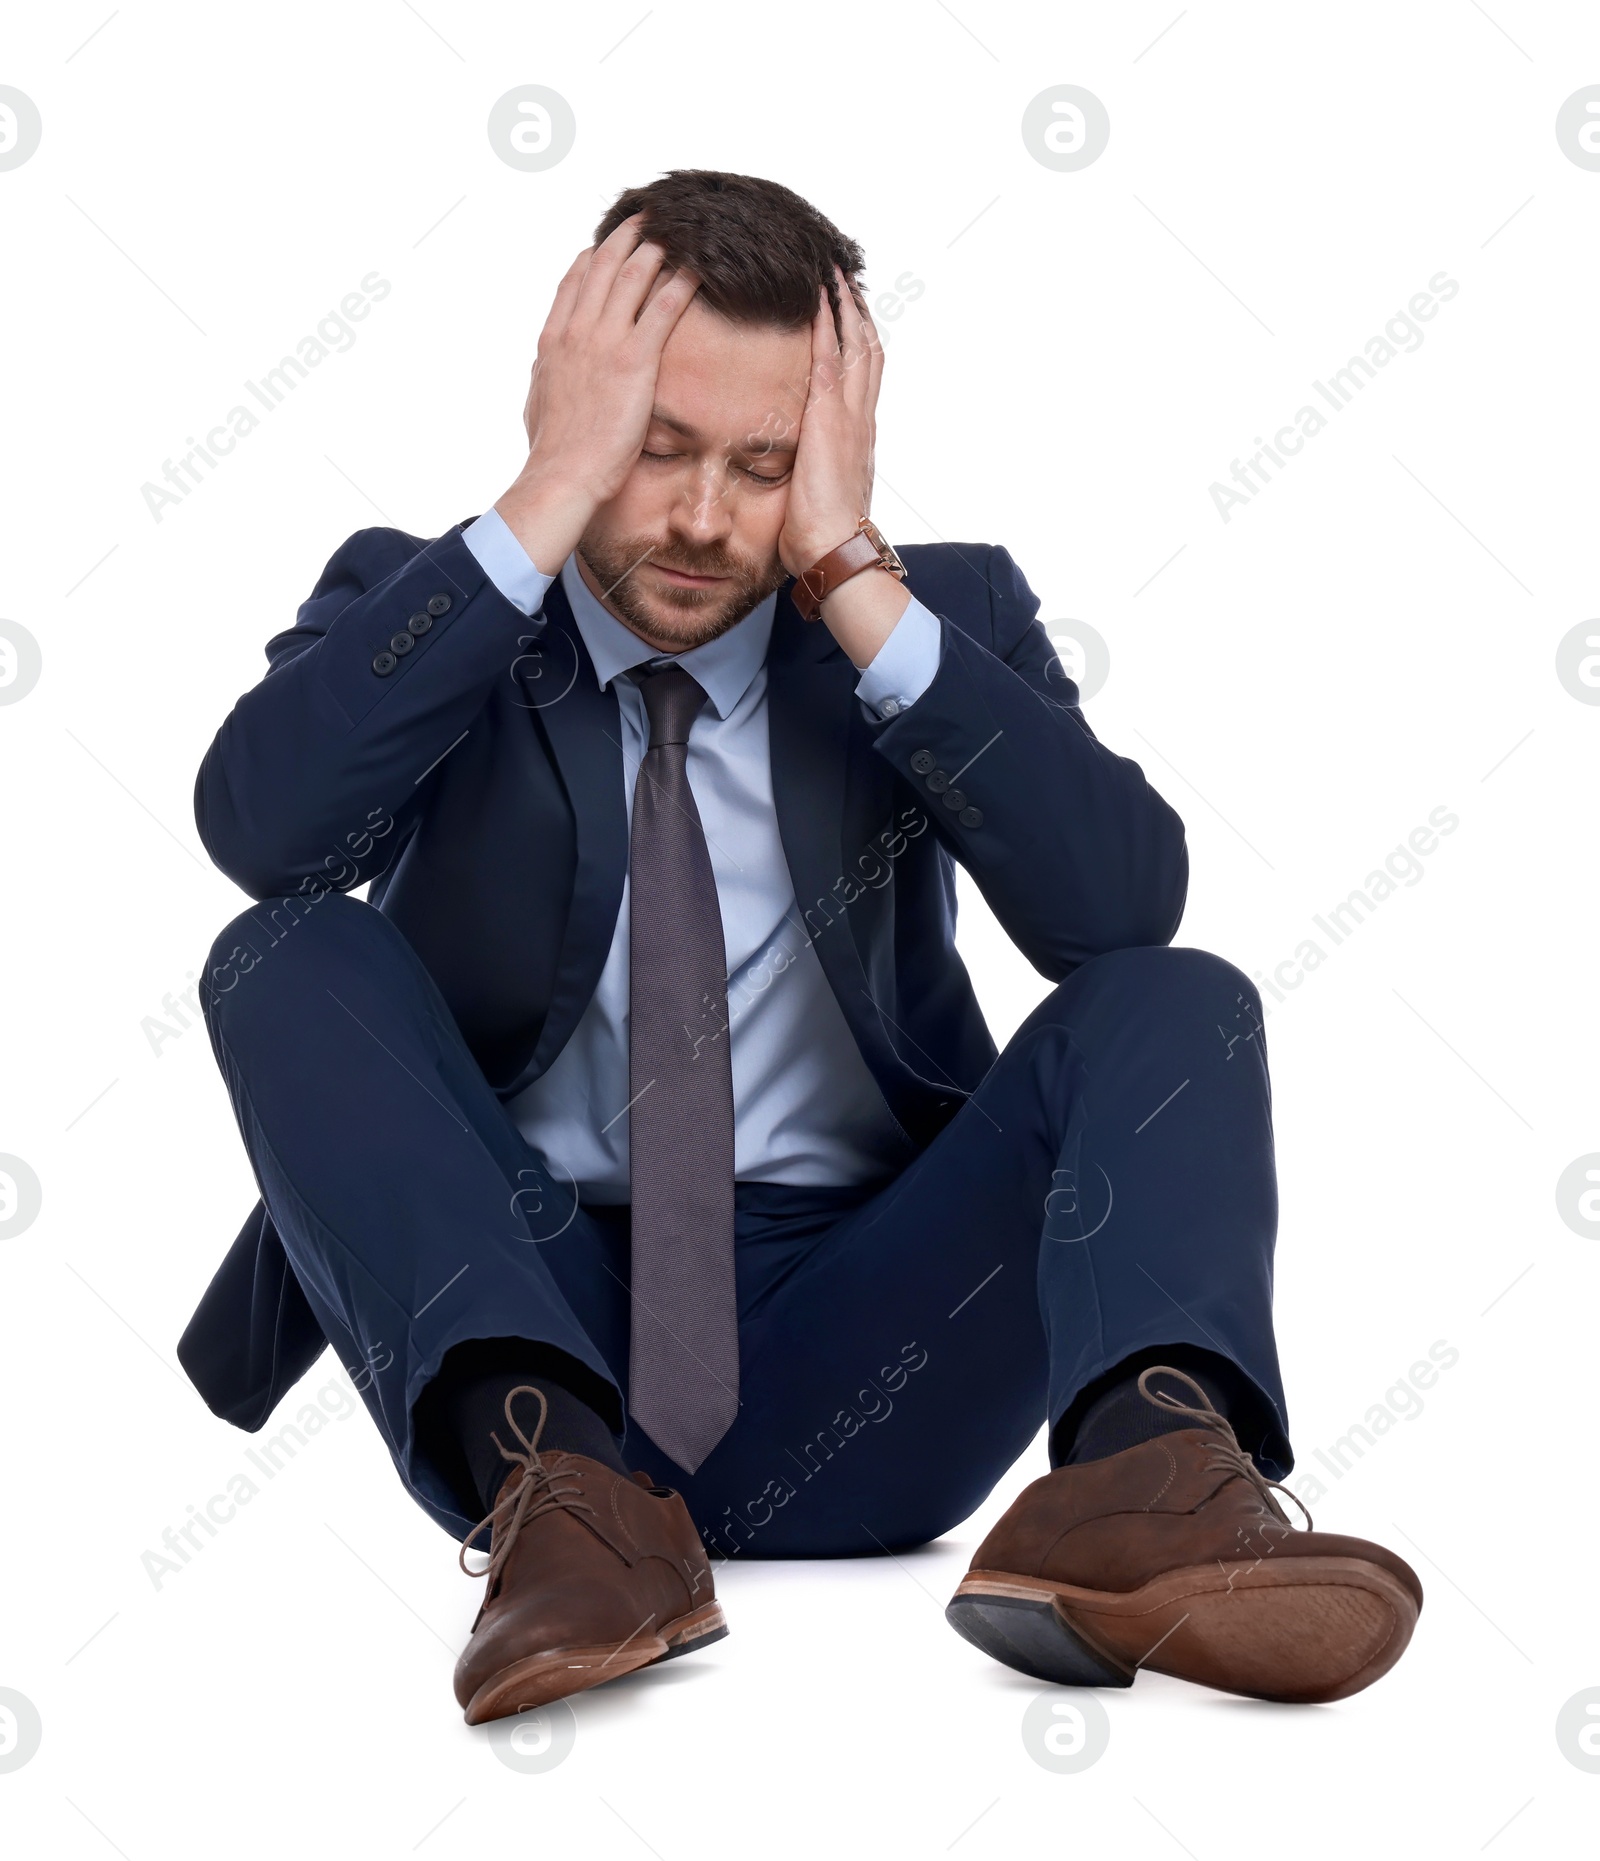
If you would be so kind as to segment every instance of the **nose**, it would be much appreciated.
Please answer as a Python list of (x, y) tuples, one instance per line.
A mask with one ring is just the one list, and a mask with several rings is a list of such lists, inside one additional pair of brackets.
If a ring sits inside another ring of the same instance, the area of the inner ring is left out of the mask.
[(726, 539), (732, 532), (732, 516), (724, 475), (715, 462), (708, 460), (698, 466), (684, 487), (682, 496), (675, 501), (670, 520), (674, 534), (697, 547), (703, 547)]

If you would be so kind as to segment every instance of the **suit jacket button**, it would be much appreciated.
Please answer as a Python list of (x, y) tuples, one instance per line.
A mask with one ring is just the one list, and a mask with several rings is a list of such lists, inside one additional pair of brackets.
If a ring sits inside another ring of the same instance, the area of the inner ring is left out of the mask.
[(927, 785), (930, 791), (936, 794), (942, 793), (950, 786), (950, 778), (947, 772), (940, 769), (935, 769), (926, 778)]
[(409, 618), (407, 625), (410, 634), (419, 636), (426, 633), (431, 627), (433, 623), (432, 617), (425, 611), (418, 611)]
[(391, 639), (389, 643), (390, 650), (398, 655), (403, 656), (413, 650), (415, 643), (413, 636), (406, 630), (395, 634)]
[(981, 810), (974, 806), (970, 806), (963, 809), (957, 817), (960, 824), (965, 827), (975, 829), (981, 826), (983, 818)]
[(966, 805), (966, 798), (963, 792), (955, 788), (950, 788), (943, 795), (943, 802), (946, 807), (956, 811), (963, 809)]
[(910, 759), (911, 768), (917, 773), (925, 775), (934, 768), (937, 759), (932, 752), (924, 748), (915, 752)]
[(443, 594), (437, 594), (428, 600), (426, 604), (427, 610), (430, 615), (436, 618), (449, 611), (452, 604), (450, 596)]
[(387, 651), (380, 651), (373, 659), (371, 663), (374, 673), (383, 676), (390, 674), (396, 668), (398, 661), (395, 655)]

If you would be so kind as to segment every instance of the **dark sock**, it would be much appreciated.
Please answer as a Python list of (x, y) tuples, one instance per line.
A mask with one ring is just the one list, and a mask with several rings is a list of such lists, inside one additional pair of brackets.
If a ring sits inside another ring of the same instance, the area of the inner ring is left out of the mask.
[[(452, 1347), (417, 1405), (418, 1430), (455, 1480), (464, 1478), (477, 1495), (484, 1515), (493, 1509), (501, 1484), (515, 1465), (503, 1457), (492, 1436), (518, 1456), (524, 1451), (506, 1419), (505, 1400), (511, 1391), (528, 1384), (543, 1392), (548, 1408), (537, 1451), (575, 1453), (591, 1458), (625, 1476), (629, 1473), (607, 1421), (569, 1386), (584, 1374), (564, 1353), (519, 1338), (472, 1339)], [(525, 1393), (512, 1404), (512, 1413), (525, 1436), (532, 1440), (541, 1409), (537, 1397)]]
[[(1201, 1425), (1194, 1420), (1148, 1401), (1138, 1388), (1139, 1372), (1153, 1365), (1169, 1365), (1186, 1373), (1199, 1384), (1217, 1410), (1233, 1424), (1244, 1407), (1242, 1374), (1226, 1359), (1196, 1347), (1173, 1345), (1148, 1348), (1125, 1359), (1083, 1391), (1052, 1433), (1050, 1459), (1054, 1467), (1104, 1458), (1167, 1433)], [(1150, 1378), (1152, 1388), (1194, 1407), (1202, 1406), (1191, 1390), (1174, 1378)]]

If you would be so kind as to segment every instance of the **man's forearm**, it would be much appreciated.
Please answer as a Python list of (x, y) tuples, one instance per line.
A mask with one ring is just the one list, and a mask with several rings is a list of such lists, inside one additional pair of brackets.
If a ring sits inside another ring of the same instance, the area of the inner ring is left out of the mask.
[(553, 578), (558, 574), (594, 514), (595, 499), (573, 483), (545, 470), (526, 470), (494, 506), (539, 572)]
[(421, 549), (396, 531), (358, 532), (333, 557), (291, 632), (272, 641), (272, 671), (236, 703), (204, 757), (195, 790), (196, 823), (203, 843), (217, 866), (254, 897), (292, 887), (324, 866), (328, 852), (372, 817), (404, 821), (420, 802), (423, 779), (470, 727), (497, 679), (512, 676), (531, 624), (493, 585), (456, 530)]
[(1180, 923), (1187, 890), (1188, 865), (1183, 822), (1133, 762), (1098, 741), (1068, 696), (1051, 643), (1035, 619), (1038, 603), (1005, 550), (992, 549), (984, 566), (997, 612), (993, 652), (944, 618), (939, 671), (915, 705), (873, 729), (874, 749), (900, 770), (954, 855), (970, 874), (1009, 937), (1041, 974), (1058, 981), (1089, 957), (1111, 949), (1169, 942)]
[(882, 568), (870, 568), (838, 585), (822, 602), (822, 620), (858, 669), (865, 669), (877, 655), (912, 598), (904, 583)]

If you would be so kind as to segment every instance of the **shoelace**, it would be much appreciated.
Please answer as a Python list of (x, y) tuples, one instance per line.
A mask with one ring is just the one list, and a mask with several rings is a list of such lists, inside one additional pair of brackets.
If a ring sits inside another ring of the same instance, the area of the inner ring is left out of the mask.
[[(1233, 1428), (1194, 1379), (1175, 1367), (1157, 1365), (1140, 1372), (1137, 1385), (1141, 1396), (1154, 1405), (1188, 1417), (1213, 1432), (1215, 1457), (1206, 1463), (1205, 1471), (1222, 1471), (1246, 1480), (1258, 1493), (1271, 1514), (1288, 1526), (1293, 1524), (1273, 1497), (1273, 1492), (1282, 1493), (1294, 1503), (1306, 1521), (1306, 1529), (1314, 1529), (1312, 1515), (1296, 1494), (1278, 1482), (1266, 1480), (1246, 1451), (1239, 1444)], [(1152, 1377), (1170, 1378), (1188, 1386), (1203, 1406), (1196, 1408), (1148, 1386)]]
[[(462, 1573), (475, 1577), (488, 1575), (485, 1599), (495, 1594), (497, 1580), (525, 1524), (544, 1513), (562, 1508), (595, 1512), (581, 1497), (582, 1484), (559, 1485), (563, 1469), (549, 1467), (536, 1450), (549, 1413), (545, 1393), (533, 1385), (520, 1385), (507, 1394), (504, 1407), (507, 1423), (525, 1451), (520, 1454), (507, 1449), (495, 1432), (490, 1435), (503, 1458), (524, 1470), (514, 1494), (508, 1492), (511, 1476), (503, 1483), (496, 1504), (463, 1541), (457, 1556)], [(515, 1398), (528, 1393), (537, 1397), (541, 1411), (531, 1439), (522, 1432), (511, 1411)], [(489, 1561), (484, 1570), (474, 1571), (465, 1564), (465, 1552), (486, 1528), (491, 1530)]]

